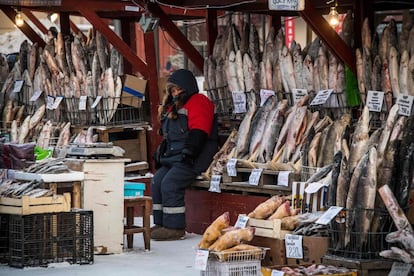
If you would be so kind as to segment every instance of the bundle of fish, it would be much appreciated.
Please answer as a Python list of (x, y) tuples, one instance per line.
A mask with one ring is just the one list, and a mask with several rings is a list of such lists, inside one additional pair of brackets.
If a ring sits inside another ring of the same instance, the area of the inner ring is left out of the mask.
[(53, 191), (49, 189), (44, 189), (39, 187), (43, 184), (42, 183), (34, 180), (27, 182), (21, 182), (14, 180), (7, 179), (0, 183), (0, 196), (5, 197), (16, 198), (20, 198), (23, 196), (27, 196), (35, 198), (38, 197), (42, 197), (49, 196), (53, 195)]
[(42, 160), (24, 169), (24, 171), (29, 173), (44, 174), (51, 174), (66, 173), (70, 172), (70, 170), (65, 163), (64, 163), (62, 158), (59, 158), (55, 159), (48, 159)]
[[(279, 101), (287, 97), (292, 104), (292, 98), (286, 94), (291, 95), (293, 89), (307, 89), (308, 93), (332, 88), (337, 97), (332, 97), (333, 101), (338, 99), (337, 106), (347, 107), (345, 96), (345, 74), (344, 65), (336, 59), (334, 55), (328, 51), (318, 38), (302, 50), (300, 43), (293, 41), (289, 48), (285, 44), (285, 35), (281, 29), (277, 32), (272, 26), (268, 33), (261, 53), (260, 49), (258, 32), (254, 24), (249, 24), (248, 20), (242, 23), (241, 35), (235, 24), (230, 23), (223, 33), (218, 36), (215, 42), (212, 55), (206, 58), (204, 64), (204, 73), (207, 91), (210, 98), (217, 103), (216, 110), (219, 113), (227, 108), (224, 104), (226, 99), (231, 99), (231, 92), (236, 91), (259, 93), (260, 89), (276, 91)], [(351, 45), (352, 29), (353, 20), (351, 12), (348, 12), (344, 20), (342, 36), (347, 43)], [(335, 104), (332, 101), (329, 105)]]
[[(68, 121), (82, 125), (99, 123), (105, 124), (111, 121), (119, 105), (122, 88), (122, 82), (120, 76), (122, 72), (122, 58), (116, 49), (106, 42), (105, 38), (97, 31), (95, 37), (90, 31), (86, 43), (80, 35), (64, 38), (60, 31), (55, 39), (49, 31), (47, 43), (44, 49), (38, 47), (36, 43), (30, 45), (25, 39), (20, 48), (19, 59), (7, 77), (1, 90), (1, 99), (5, 99), (6, 103), (0, 102), (1, 109), (6, 105), (17, 106), (18, 102), (27, 105), (29, 114), (38, 108), (48, 103), (48, 98), (54, 100), (60, 96), (64, 99), (57, 108), (48, 110), (46, 115), (59, 121)], [(14, 90), (14, 85), (17, 80), (24, 80), (23, 89), (17, 94)], [(81, 98), (86, 98), (86, 110), (80, 110)], [(33, 102), (29, 100), (39, 91), (45, 92)], [(95, 109), (92, 109), (92, 105), (98, 96), (102, 97)], [(4, 123), (11, 123), (10, 117)]]
[(363, 103), (365, 104), (366, 96), (368, 90), (381, 91), (385, 92), (385, 101), (387, 110), (390, 110), (396, 98), (400, 95), (410, 95), (414, 97), (414, 17), (408, 10), (404, 10), (403, 15), (401, 32), (398, 38), (397, 24), (392, 18), (381, 34), (371, 31), (368, 19), (364, 20), (362, 28), (362, 48), (356, 50), (356, 61), (358, 85)]

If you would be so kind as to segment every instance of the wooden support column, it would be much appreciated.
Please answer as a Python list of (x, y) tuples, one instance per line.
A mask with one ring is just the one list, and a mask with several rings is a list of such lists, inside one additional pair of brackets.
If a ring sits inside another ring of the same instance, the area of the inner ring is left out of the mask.
[(281, 21), (281, 16), (279, 15), (272, 14), (271, 19), (271, 24), (274, 28), (276, 32), (275, 35), (276, 35), (279, 30), (280, 30), (282, 26)]
[(146, 63), (139, 58), (136, 54), (116, 33), (112, 31), (102, 19), (87, 5), (78, 4), (76, 7), (82, 15), (105, 37), (109, 43), (110, 43), (119, 51), (121, 55), (129, 61), (136, 70), (142, 74), (146, 78), (148, 78), (148, 67)]
[(218, 32), (217, 27), (217, 11), (214, 9), (207, 9), (207, 39), (208, 55), (212, 55), (213, 51), (214, 44), (216, 40)]
[(156, 54), (155, 36), (154, 32), (148, 32), (144, 34), (144, 43), (146, 59), (148, 66), (147, 78), (148, 82), (148, 86), (150, 106), (150, 118), (152, 129), (147, 132), (148, 152), (148, 159), (146, 159), (150, 161), (150, 167), (153, 172), (154, 170), (154, 165), (152, 157), (152, 153), (155, 152), (156, 148), (161, 141), (161, 136), (157, 134), (160, 127), (160, 123), (158, 119), (158, 109), (160, 102), (158, 83), (158, 71), (156, 58), (157, 52)]
[(65, 37), (65, 36), (70, 34), (70, 24), (69, 13), (65, 12), (61, 12), (59, 15), (60, 21), (60, 29), (61, 31), (63, 36)]
[[(27, 36), (32, 43), (37, 43), (38, 47), (44, 48), (46, 44), (44, 40), (26, 23), (28, 22), (24, 22), (23, 26), (19, 27), (20, 30)], [(16, 14), (15, 10), (9, 5), (0, 5), (0, 9), (6, 14), (13, 23), (15, 18)]]
[[(125, 43), (129, 45), (131, 49), (137, 49), (136, 40), (135, 23), (127, 19), (121, 19), (121, 35)], [(127, 74), (132, 74), (132, 66), (130, 62), (128, 60), (124, 59), (123, 61), (124, 65), (124, 73)]]
[(324, 42), (332, 53), (349, 67), (354, 74), (356, 74), (356, 62), (355, 57), (352, 50), (342, 39), (336, 32), (313, 6), (311, 0), (307, 0), (305, 4), (305, 11), (299, 11), (300, 16), (310, 25), (312, 29)]

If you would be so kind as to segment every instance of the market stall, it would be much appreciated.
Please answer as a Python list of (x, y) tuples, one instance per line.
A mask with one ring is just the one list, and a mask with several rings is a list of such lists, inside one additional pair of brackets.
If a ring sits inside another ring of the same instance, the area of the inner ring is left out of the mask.
[[(142, 14), (158, 17), (160, 24), (186, 53), (195, 68), (203, 72), (206, 95), (214, 102), (220, 125), (221, 147), (207, 171), (186, 191), (187, 231), (204, 235), (198, 248), (210, 250), (201, 275), (215, 275), (226, 265), (236, 271), (254, 270), (253, 276), (262, 267), (289, 275), (293, 272), (285, 268), (321, 264), (345, 267), (350, 270), (334, 270), (343, 275), (357, 271), (361, 275), (385, 275), (398, 263), (413, 263), (412, 238), (412, 208), (409, 204), (413, 175), (413, 114), (413, 17), (410, 11), (412, 2), (402, 1), (397, 12), (383, 19), (392, 4), (345, 1), (335, 6), (343, 16), (340, 30), (333, 29), (321, 14), (327, 14), (330, 6), (320, 1), (302, 1), (303, 8), (273, 9), (267, 1), (239, 3), (206, 3), (195, 8), (191, 1), (139, 1), (135, 6), (128, 2), (103, 1), (99, 8), (91, 0), (73, 5), (63, 1), (53, 9), (64, 15), (60, 32), (44, 40), (23, 26), (25, 32), (35, 44), (26, 41), (21, 46), (19, 62), (5, 78), (2, 90), (3, 127), (13, 145), (34, 142), (42, 154), (51, 154), (46, 150), (52, 146), (54, 157), (63, 158), (72, 170), (84, 172), (84, 180), (73, 180), (72, 205), (94, 211), (94, 251), (100, 253), (122, 252), (122, 188), (126, 162), (148, 160), (161, 136), (156, 134), (159, 127), (156, 114), (162, 94), (159, 90), (153, 29), (144, 33), (146, 61), (136, 55), (132, 47), (131, 27)], [(204, 58), (177, 27), (171, 19), (188, 17), (207, 18), (208, 53)], [(304, 46), (287, 35), (287, 17), (299, 16), (306, 21), (309, 35)], [(72, 40), (63, 39), (70, 33), (69, 13), (79, 13), (91, 22), (95, 30), (87, 36), (72, 34)], [(122, 19), (121, 37), (108, 27), (104, 19)], [(217, 28), (217, 13), (227, 12), (226, 21)], [(9, 162), (17, 155), (10, 155), (8, 165), (19, 164), (19, 169), (27, 167), (27, 160), (19, 159), (22, 163)], [(12, 19), (16, 13), (11, 7), (1, 5), (1, 9)], [(108, 216), (120, 224), (107, 225)], [(234, 252), (240, 252), (242, 259), (232, 259)], [(126, 152), (111, 151), (113, 147), (122, 147)], [(377, 193), (385, 187), (391, 187), (386, 193)], [(44, 10), (45, 6), (36, 6), (33, 10)], [(147, 179), (145, 193), (151, 191)], [(58, 193), (59, 185), (54, 185), (54, 194)], [(312, 272), (301, 268), (304, 275)], [(318, 266), (322, 274), (328, 273)]]

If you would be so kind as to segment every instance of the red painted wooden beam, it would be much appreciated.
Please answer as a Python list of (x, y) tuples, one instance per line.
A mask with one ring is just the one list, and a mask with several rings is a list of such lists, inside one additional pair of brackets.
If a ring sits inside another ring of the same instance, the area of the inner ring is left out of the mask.
[(214, 44), (216, 40), (218, 32), (217, 25), (217, 12), (216, 10), (208, 9), (207, 12), (207, 38), (208, 54), (212, 56)]
[(170, 20), (168, 16), (157, 4), (153, 3), (148, 3), (147, 6), (148, 10), (155, 16), (159, 18), (159, 23), (161, 27), (167, 31), (177, 44), (188, 56), (197, 68), (203, 73), (204, 58), (197, 50), (188, 40), (175, 24)]
[[(38, 46), (44, 48), (46, 44), (44, 40), (25, 22), (22, 27), (18, 27), (32, 43), (37, 43)], [(0, 5), (0, 9), (6, 14), (13, 23), (15, 18), (16, 14), (15, 10), (8, 5)]]
[(109, 41), (120, 53), (123, 57), (127, 59), (132, 65), (138, 71), (146, 78), (148, 77), (148, 67), (146, 63), (140, 59), (132, 49), (114, 32), (110, 29), (107, 25), (93, 10), (94, 7), (90, 7), (82, 3), (78, 3), (75, 8), (77, 8), (82, 15)]
[(305, 10), (298, 13), (307, 23), (312, 29), (323, 41), (327, 46), (332, 53), (333, 53), (351, 69), (354, 74), (356, 74), (356, 62), (355, 57), (351, 48), (345, 44), (345, 43), (342, 39), (328, 23), (322, 16), (313, 6), (310, 0), (307, 0), (305, 4)]
[(31, 11), (30, 9), (26, 8), (22, 8), (21, 10), (26, 16), (41, 32), (46, 35), (48, 32), (48, 30), (39, 20)]

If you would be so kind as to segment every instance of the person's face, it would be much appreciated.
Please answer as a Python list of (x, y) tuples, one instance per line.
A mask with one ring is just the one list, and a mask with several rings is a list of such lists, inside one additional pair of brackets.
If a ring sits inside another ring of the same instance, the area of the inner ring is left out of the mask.
[(183, 91), (182, 89), (176, 86), (172, 86), (169, 91), (170, 91), (171, 96), (174, 97), (175, 97), (182, 93)]

